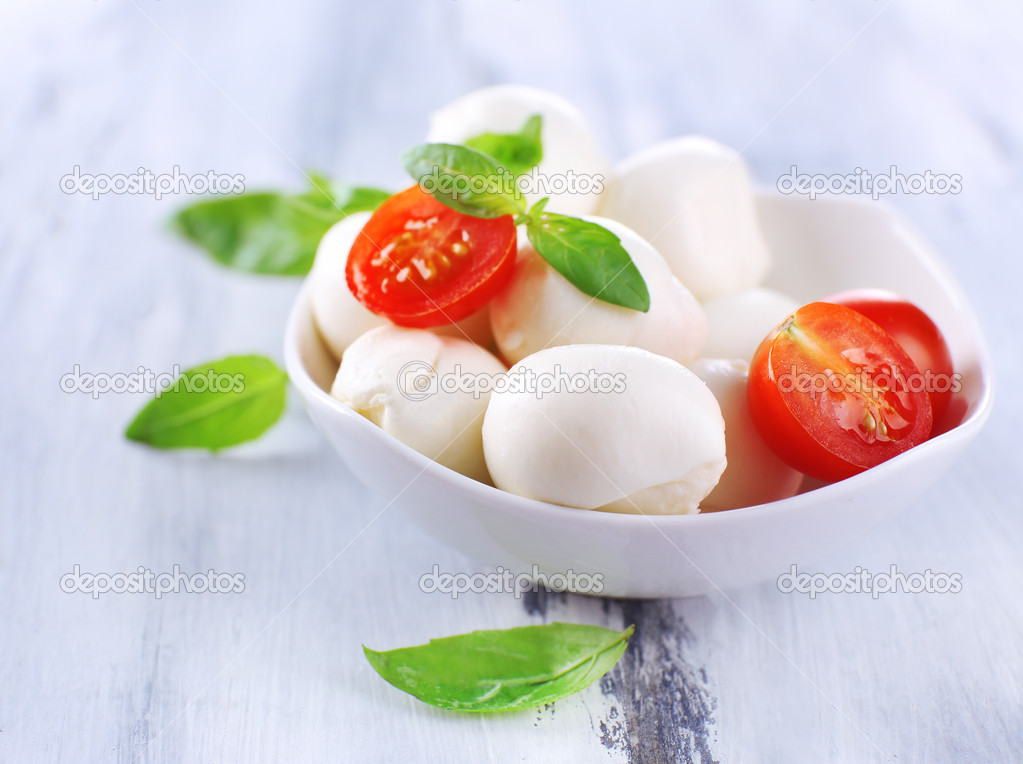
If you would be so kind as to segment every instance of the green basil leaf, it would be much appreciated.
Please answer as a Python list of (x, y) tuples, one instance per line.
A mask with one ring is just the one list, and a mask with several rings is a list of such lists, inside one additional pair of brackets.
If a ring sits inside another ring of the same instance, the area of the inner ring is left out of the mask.
[(600, 627), (578, 624), (552, 623), (504, 630), (479, 631), (430, 641), (425, 645), (380, 652), (364, 647), (365, 655), (375, 670), (389, 683), (427, 703), (445, 709), (468, 711), (498, 711), (535, 707), (573, 694), (589, 686), (613, 667), (623, 653), (634, 630), (632, 626), (621, 632)]
[(542, 116), (537, 114), (530, 117), (518, 132), (509, 134), (485, 133), (466, 140), (463, 144), (492, 157), (517, 176), (525, 173), (540, 163), (543, 157), (541, 134), (542, 128)]
[(354, 212), (374, 210), (389, 194), (378, 189), (344, 186), (313, 176), (314, 188), (306, 193), (295, 195), (271, 192), (258, 192), (218, 199), (204, 200), (178, 211), (171, 221), (172, 229), (203, 249), (221, 264), (253, 273), (292, 276), (304, 276), (311, 267), (318, 244), (328, 229), (335, 223)]
[(429, 143), (417, 146), (405, 152), (402, 158), (403, 165), (422, 190), (458, 212), (476, 217), (494, 218), (509, 214), (521, 214), (525, 212), (525, 202), (514, 174), (490, 157), (474, 149), (459, 145), (438, 143)]
[(647, 313), (650, 306), (650, 296), (643, 277), (616, 235), (597, 224), (576, 218), (542, 211), (546, 203), (546, 198), (534, 205), (526, 222), (528, 238), (539, 255), (582, 292), (605, 302)]
[(355, 186), (331, 180), (322, 174), (312, 171), (307, 174), (312, 188), (303, 196), (308, 198), (310, 202), (327, 210), (332, 210), (341, 217), (357, 212), (373, 211), (392, 195), (390, 192), (372, 187)]
[(388, 191), (371, 187), (340, 185), (335, 183), (331, 187), (334, 198), (335, 208), (346, 216), (357, 212), (374, 211), (393, 194)]
[(285, 407), (287, 374), (268, 358), (256, 355), (228, 357), (197, 366), (183, 372), (142, 409), (124, 432), (128, 439), (162, 449), (183, 448), (203, 448), (214, 451), (256, 439), (272, 426), (282, 415)]

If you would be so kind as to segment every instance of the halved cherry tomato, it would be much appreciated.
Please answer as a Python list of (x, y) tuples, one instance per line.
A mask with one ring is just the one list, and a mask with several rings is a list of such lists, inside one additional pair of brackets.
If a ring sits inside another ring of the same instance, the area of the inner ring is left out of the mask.
[(931, 402), (935, 424), (941, 421), (950, 404), (953, 392), (957, 388), (950, 351), (941, 332), (931, 318), (921, 309), (896, 293), (879, 289), (859, 289), (842, 292), (825, 299), (824, 302), (844, 305), (864, 315), (879, 325), (902, 346), (924, 377)]
[(468, 216), (451, 209), (416, 187), (412, 187), (389, 198), (378, 208), (359, 234), (350, 251), (346, 271), (347, 283), (354, 296), (371, 311), (403, 326), (428, 327), (453, 323), (477, 311), (494, 295), (512, 274), (517, 251), (515, 225), (510, 215), (489, 219)]
[(749, 371), (748, 394), (751, 414), (759, 433), (780, 458), (811, 477), (830, 481), (843, 479), (868, 469), (928, 439), (933, 424), (929, 396), (922, 390), (914, 392), (907, 383), (918, 371), (906, 351), (876, 323), (848, 307), (820, 302), (807, 304), (791, 315), (765, 339), (754, 354)]

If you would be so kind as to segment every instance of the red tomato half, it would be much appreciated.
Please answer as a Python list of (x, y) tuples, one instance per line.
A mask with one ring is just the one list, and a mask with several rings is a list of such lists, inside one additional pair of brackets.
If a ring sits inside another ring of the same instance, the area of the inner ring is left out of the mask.
[(347, 283), (354, 296), (372, 312), (386, 317), (397, 324), (412, 327), (430, 327), (452, 323), (478, 311), (500, 288), (512, 274), (517, 251), (515, 225), (510, 215), (492, 219), (477, 218), (456, 212), (415, 186), (389, 198), (378, 208), (359, 234), (350, 251), (346, 271)]
[(792, 467), (812, 477), (828, 481), (844, 479), (891, 458), (928, 439), (932, 426), (932, 410), (927, 392), (912, 390), (905, 382), (918, 372), (905, 350), (877, 324), (848, 307), (820, 302), (807, 304), (791, 315), (757, 348), (749, 372), (748, 395), (751, 414), (759, 433), (773, 450)]
[(941, 332), (931, 318), (917, 306), (895, 293), (878, 289), (860, 289), (841, 292), (823, 301), (847, 306), (867, 317), (879, 325), (900, 344), (923, 375), (931, 401), (935, 423), (940, 422), (950, 403), (954, 390), (959, 388), (953, 374), (953, 365), (949, 349)]

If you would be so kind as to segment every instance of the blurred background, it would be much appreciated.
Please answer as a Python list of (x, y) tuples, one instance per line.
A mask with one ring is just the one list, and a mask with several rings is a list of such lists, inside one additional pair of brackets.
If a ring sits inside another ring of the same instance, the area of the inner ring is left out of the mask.
[[(508, 0), (189, 2), (178, 0), (5, 0), (0, 19), (0, 360), (5, 370), (0, 407), (0, 592), (6, 611), (0, 634), (0, 761), (530, 760), (858, 761), (1011, 761), (1023, 755), (1021, 577), (1018, 433), (1023, 414), (1012, 384), (1021, 376), (1020, 211), (1023, 207), (1023, 4), (1009, 0), (808, 0), (706, 3)], [(415, 581), (431, 568), (475, 570), (469, 562), (391, 517), (365, 527), (375, 508), (294, 406), (272, 437), (237, 456), (167, 456), (128, 445), (121, 433), (144, 397), (65, 395), (57, 383), (76, 363), (91, 371), (164, 370), (246, 350), (279, 357), (285, 318), (300, 282), (224, 270), (166, 231), (166, 220), (192, 197), (63, 194), (59, 180), (69, 172), (243, 174), (247, 189), (303, 189), (303, 170), (393, 190), (409, 185), (397, 157), (424, 137), (428, 112), (475, 87), (520, 82), (557, 91), (584, 111), (613, 161), (662, 138), (699, 132), (742, 151), (759, 186), (769, 189), (794, 166), (807, 173), (887, 172), (960, 174), (961, 194), (885, 197), (929, 240), (961, 283), (988, 336), (1000, 388), (992, 421), (965, 459), (896, 523), (855, 544), (834, 566), (953, 570), (963, 573), (964, 593), (946, 598), (796, 600), (767, 585), (737, 593), (732, 604), (708, 598), (638, 606), (567, 597), (533, 604), (479, 597), (443, 603), (419, 593)], [(596, 687), (537, 716), (463, 720), (408, 703), (368, 672), (359, 646), (414, 644), (428, 636), (536, 622), (543, 619), (662, 624), (618, 679), (664, 700), (661, 708), (624, 703)], [(92, 599), (61, 593), (57, 582), (75, 563), (92, 570), (211, 568), (245, 572), (247, 592), (228, 601), (208, 597)]]

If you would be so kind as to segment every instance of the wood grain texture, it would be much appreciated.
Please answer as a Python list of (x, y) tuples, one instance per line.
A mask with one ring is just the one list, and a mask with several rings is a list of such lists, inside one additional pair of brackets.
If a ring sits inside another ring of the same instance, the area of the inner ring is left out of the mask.
[[(4, 371), (0, 401), (0, 761), (136, 762), (393, 761), (1009, 762), (1023, 759), (1023, 525), (1019, 493), (1021, 404), (1012, 387), (1021, 376), (1020, 211), (1023, 201), (1023, 6), (1009, 1), (653, 3), (432, 0), (425, 2), (77, 2), (7, 3), (0, 12), (0, 199), (0, 358)], [(77, 165), (85, 172), (241, 172), (251, 187), (300, 187), (300, 168), (319, 168), (348, 180), (401, 187), (400, 150), (422, 139), (427, 111), (470, 88), (505, 80), (543, 85), (565, 94), (589, 115), (612, 158), (655, 140), (696, 131), (742, 149), (759, 181), (767, 187), (794, 165), (807, 172), (883, 171), (960, 173), (964, 189), (958, 196), (896, 196), (889, 200), (935, 243), (973, 302), (991, 340), (1000, 386), (994, 417), (969, 454), (912, 508), (819, 568), (959, 572), (964, 586), (958, 595), (785, 595), (770, 584), (716, 597), (641, 604), (565, 596), (424, 595), (417, 581), (435, 565), (450, 572), (483, 570), (384, 512), (385, 498), (368, 496), (294, 406), (265, 442), (214, 458), (153, 453), (125, 442), (120, 431), (143, 401), (141, 396), (64, 394), (58, 381), (77, 364), (86, 372), (166, 371), (232, 352), (278, 353), (295, 282), (227, 274), (163, 232), (163, 222), (185, 197), (65, 196), (58, 181)], [(382, 650), (447, 634), (557, 619), (638, 628), (634, 645), (600, 685), (544, 709), (501, 716), (461, 716), (428, 708), (379, 680), (361, 656), (361, 643)], [(105, 595), (64, 594), (58, 582), (75, 564), (90, 572), (217, 571), (245, 574), (243, 594)]]

